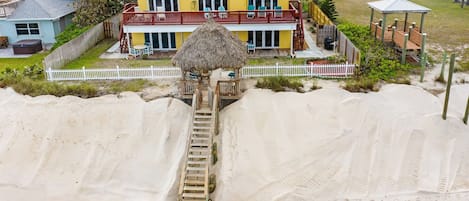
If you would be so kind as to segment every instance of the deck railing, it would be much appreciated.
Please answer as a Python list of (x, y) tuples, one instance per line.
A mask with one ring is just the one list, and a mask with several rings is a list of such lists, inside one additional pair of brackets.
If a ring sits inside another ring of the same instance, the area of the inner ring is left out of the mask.
[(134, 7), (130, 7), (123, 11), (123, 25), (169, 25), (167, 24), (175, 25), (194, 25), (201, 24), (207, 21), (208, 16), (211, 15), (216, 22), (224, 24), (247, 24), (270, 23), (295, 23), (296, 21), (295, 17), (298, 15), (297, 11), (293, 9), (283, 10), (259, 10), (225, 11), (222, 12), (218, 11), (167, 11), (163, 12), (155, 11), (135, 11)]
[(222, 96), (235, 96), (239, 94), (240, 94), (240, 80), (238, 79), (234, 79), (232, 80), (220, 80), (218, 81), (219, 89), (219, 95)]

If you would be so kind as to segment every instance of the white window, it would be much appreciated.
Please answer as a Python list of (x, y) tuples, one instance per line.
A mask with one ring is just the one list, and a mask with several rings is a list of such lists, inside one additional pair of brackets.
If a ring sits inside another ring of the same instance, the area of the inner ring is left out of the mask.
[(249, 5), (253, 5), (257, 10), (260, 6), (265, 6), (267, 10), (268, 9), (274, 9), (275, 5), (276, 7), (278, 3), (278, 0), (249, 0)]
[(218, 9), (221, 5), (226, 9), (224, 10), (228, 10), (227, 0), (199, 0), (199, 11), (203, 11), (205, 7), (206, 8), (210, 8), (212, 10), (218, 10)]
[(267, 49), (272, 48), (278, 48), (279, 46), (279, 31), (249, 31), (248, 34), (248, 43), (254, 44), (257, 48), (263, 48)]
[(145, 44), (149, 45), (154, 48), (152, 49), (161, 50), (174, 50), (176, 47), (176, 41), (175, 37), (176, 37), (174, 32), (169, 32), (171, 33), (146, 33), (144, 34), (145, 38)]
[(163, 7), (165, 11), (179, 11), (178, 0), (148, 0), (149, 8), (150, 11), (157, 11), (157, 7)]
[(38, 35), (40, 34), (39, 29), (38, 23), (22, 23), (20, 24), (15, 24), (17, 35)]

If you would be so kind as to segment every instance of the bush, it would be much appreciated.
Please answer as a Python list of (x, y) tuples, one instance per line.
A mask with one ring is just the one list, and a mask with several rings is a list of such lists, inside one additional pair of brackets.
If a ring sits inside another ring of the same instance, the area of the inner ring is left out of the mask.
[(344, 88), (346, 90), (352, 92), (360, 92), (377, 91), (377, 89), (375, 86), (377, 82), (378, 81), (371, 79), (367, 78), (363, 78), (361, 79), (357, 79), (347, 80), (345, 85)]
[(216, 187), (216, 176), (215, 174), (211, 174), (210, 176), (209, 174), (209, 193), (213, 193), (215, 191)]
[(334, 0), (322, 0), (320, 1), (319, 2), (319, 6), (320, 8), (324, 13), (330, 20), (335, 22), (338, 16), (338, 12), (336, 11), (335, 4), (333, 1)]
[(212, 146), (212, 165), (215, 165), (218, 159), (217, 154), (217, 144), (215, 141)]
[(140, 91), (148, 84), (148, 80), (138, 79), (136, 80), (118, 81), (114, 81), (109, 84), (108, 91), (109, 92), (114, 94), (126, 91), (136, 92)]
[(315, 78), (313, 81), (313, 84), (310, 89), (313, 91), (316, 90), (323, 88), (322, 87), (318, 85), (317, 81)]
[(56, 43), (53, 45), (52, 50), (56, 49), (57, 48), (75, 38), (79, 36), (83, 33), (87, 31), (90, 27), (88, 26), (83, 27), (79, 27), (74, 24), (70, 24), (72, 25), (67, 26), (65, 30), (61, 33), (56, 36)]
[(72, 95), (84, 98), (96, 97), (98, 93), (96, 87), (90, 84), (86, 83), (82, 83), (70, 85), (66, 85), (60, 84), (53, 82), (49, 82), (44, 80), (42, 70), (39, 66), (34, 65), (29, 67), (26, 67), (21, 71), (14, 69), (7, 68), (0, 76), (0, 87), (12, 87), (16, 92), (21, 94), (33, 96), (33, 97), (43, 95), (52, 95), (60, 97), (67, 95)]
[(286, 77), (279, 76), (277, 77), (273, 77), (261, 78), (263, 79), (257, 81), (256, 86), (258, 88), (263, 88), (270, 89), (276, 92), (285, 91), (288, 89), (296, 90), (298, 92), (302, 92), (303, 83), (299, 82), (299, 81), (286, 78)]

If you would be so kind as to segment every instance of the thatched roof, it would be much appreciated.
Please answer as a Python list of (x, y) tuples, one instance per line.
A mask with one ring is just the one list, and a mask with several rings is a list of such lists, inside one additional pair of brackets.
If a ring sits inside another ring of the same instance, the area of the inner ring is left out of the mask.
[(189, 37), (175, 55), (172, 60), (173, 65), (179, 66), (184, 71), (188, 71), (192, 68), (199, 70), (213, 70), (219, 68), (240, 68), (246, 64), (247, 55), (245, 46), (242, 41), (223, 26), (210, 19), (205, 23), (197, 28)]

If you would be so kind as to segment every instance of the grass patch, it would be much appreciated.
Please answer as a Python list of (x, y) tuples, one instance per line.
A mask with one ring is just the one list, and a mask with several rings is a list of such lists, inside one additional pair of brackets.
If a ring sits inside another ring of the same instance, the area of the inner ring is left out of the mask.
[(273, 77), (261, 78), (263, 79), (257, 81), (256, 86), (258, 88), (270, 89), (276, 92), (291, 90), (295, 90), (298, 92), (304, 92), (302, 88), (303, 84), (298, 80), (296, 79), (279, 76), (277, 77)]
[(64, 69), (78, 69), (84, 67), (82, 66), (89, 67), (94, 66), (97, 62), (101, 60), (99, 56), (112, 46), (116, 41), (114, 40), (109, 39), (105, 39), (98, 43), (97, 45), (90, 49), (79, 57), (71, 62), (64, 66)]
[(376, 80), (371, 79), (367, 78), (363, 78), (359, 79), (355, 79), (347, 80), (344, 87), (343, 88), (348, 91), (353, 92), (361, 92), (378, 91), (378, 88), (374, 86), (378, 85), (377, 84)]
[(119, 81), (115, 81), (109, 82), (106, 86), (108, 93), (112, 93), (115, 94), (126, 91), (136, 92), (140, 91), (144, 88), (151, 85), (149, 81), (148, 80), (138, 79), (137, 80)]
[(318, 83), (316, 79), (314, 79), (313, 82), (312, 86), (310, 88), (312, 91), (320, 89), (322, 89), (322, 87), (318, 85)]
[(47, 56), (49, 52), (40, 52), (42, 53), (37, 53), (27, 58), (0, 58), (0, 72), (4, 72), (3, 71), (8, 68), (11, 69), (21, 69), (25, 67), (36, 65), (38, 66), (42, 66), (42, 60), (43, 60), (45, 56)]

